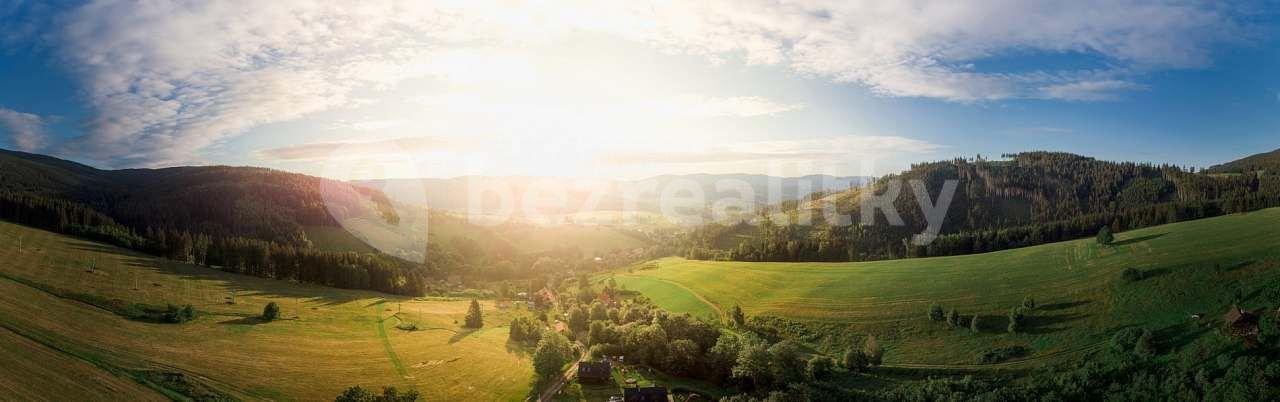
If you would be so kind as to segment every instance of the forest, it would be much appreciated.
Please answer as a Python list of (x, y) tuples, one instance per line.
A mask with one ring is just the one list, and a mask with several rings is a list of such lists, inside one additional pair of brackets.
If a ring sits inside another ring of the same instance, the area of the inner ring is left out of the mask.
[[(808, 206), (820, 210), (823, 203), (833, 203), (840, 215), (851, 217), (852, 225), (824, 223), (820, 212), (814, 212), (814, 225), (800, 225), (795, 218), (807, 205), (794, 203), (777, 214), (760, 214), (754, 219), (728, 223), (712, 223), (692, 230), (686, 237), (669, 245), (679, 255), (693, 259), (748, 261), (861, 261), (981, 253), (1093, 236), (1103, 227), (1117, 231), (1280, 206), (1280, 175), (1261, 172), (1233, 175), (1215, 175), (1168, 165), (1108, 162), (1066, 153), (1029, 152), (1004, 156), (1006, 160), (989, 161), (981, 157), (913, 165), (908, 171), (880, 178), (869, 186), (819, 198), (813, 196)], [(912, 238), (926, 229), (927, 221), (912, 191), (902, 191), (894, 204), (905, 225), (893, 227), (878, 210), (874, 224), (860, 224), (862, 192), (883, 196), (892, 182), (921, 181), (934, 193), (949, 179), (959, 182), (938, 238), (926, 245), (913, 245)]]

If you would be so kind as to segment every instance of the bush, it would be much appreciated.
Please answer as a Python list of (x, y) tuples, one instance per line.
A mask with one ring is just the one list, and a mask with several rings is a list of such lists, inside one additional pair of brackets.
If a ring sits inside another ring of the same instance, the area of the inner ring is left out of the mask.
[(1023, 300), (1022, 305), (1024, 308), (1029, 309), (1035, 309), (1036, 305), (1035, 299), (1034, 298), (1030, 296), (1026, 296)]
[(1138, 269), (1134, 268), (1127, 268), (1122, 271), (1122, 278), (1126, 281), (1131, 282), (1135, 282), (1144, 279), (1144, 272)]
[(394, 387), (384, 387), (381, 396), (359, 386), (348, 388), (348, 389), (336, 398), (334, 402), (413, 402), (418, 400), (420, 396), (418, 391), (412, 390), (402, 393)]
[(1013, 346), (1009, 347), (1003, 347), (986, 350), (978, 357), (978, 364), (990, 364), (997, 363), (1011, 359), (1028, 355), (1030, 351), (1028, 348), (1021, 346)]
[(931, 306), (928, 313), (929, 318), (933, 321), (943, 321), (945, 318), (945, 312), (942, 306), (934, 302)]
[(864, 352), (858, 349), (849, 349), (844, 355), (842, 365), (848, 370), (852, 372), (857, 372), (866, 368), (869, 364), (868, 359)]
[(807, 362), (806, 369), (806, 374), (810, 380), (823, 380), (829, 377), (833, 370), (835, 365), (834, 361), (830, 357), (824, 356), (814, 356)]
[(278, 319), (280, 316), (280, 309), (276, 302), (269, 302), (265, 307), (262, 314), (261, 318), (264, 320), (269, 322)]
[(1122, 353), (1132, 353), (1139, 357), (1152, 357), (1155, 353), (1155, 348), (1154, 335), (1148, 330), (1144, 328), (1130, 327), (1121, 330), (1114, 334), (1111, 343), (1111, 350)]

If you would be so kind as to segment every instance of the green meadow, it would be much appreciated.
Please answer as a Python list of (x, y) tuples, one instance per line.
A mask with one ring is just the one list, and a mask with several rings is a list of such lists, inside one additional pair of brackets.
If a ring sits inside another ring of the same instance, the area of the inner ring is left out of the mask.
[[(1116, 330), (1129, 326), (1144, 326), (1161, 332), (1176, 349), (1208, 340), (1206, 325), (1196, 325), (1191, 315), (1219, 318), (1234, 302), (1251, 309), (1267, 306), (1262, 288), (1280, 279), (1280, 208), (1161, 226), (1120, 233), (1113, 245), (1099, 245), (1092, 238), (978, 255), (852, 263), (772, 263), (695, 261), (673, 258), (657, 260), (657, 268), (614, 272), (617, 283), (651, 297), (662, 307), (706, 317), (709, 311), (740, 305), (748, 316), (785, 317), (787, 333), (799, 336), (819, 350), (837, 353), (868, 334), (877, 336), (886, 347), (885, 363), (904, 367), (971, 366), (985, 349), (1019, 345), (1033, 351), (1020, 362), (1028, 364), (1069, 359), (1102, 346)], [(926, 313), (934, 302), (965, 317), (979, 316), (979, 333), (929, 320)], [(1006, 333), (1007, 313), (1030, 295), (1037, 305), (1021, 332)], [(1120, 273), (1127, 268), (1143, 270), (1145, 279), (1126, 281)]]
[[(344, 290), (230, 274), (209, 268), (165, 261), (121, 249), (7, 223), (0, 223), (0, 393), (58, 400), (163, 399), (192, 395), (222, 395), (241, 399), (330, 400), (348, 387), (358, 385), (376, 389), (385, 386), (419, 390), (427, 400), (522, 400), (530, 391), (532, 372), (528, 349), (507, 344), (507, 323), (515, 313), (482, 300), (486, 315), (483, 330), (463, 330), (459, 324), (470, 300), (400, 298), (372, 292)], [(92, 300), (115, 300), (152, 305), (191, 304), (200, 312), (196, 320), (182, 324), (163, 324), (131, 320), (93, 304)], [(279, 303), (283, 319), (266, 323), (258, 318), (267, 302)], [(397, 329), (409, 323), (418, 330)]]

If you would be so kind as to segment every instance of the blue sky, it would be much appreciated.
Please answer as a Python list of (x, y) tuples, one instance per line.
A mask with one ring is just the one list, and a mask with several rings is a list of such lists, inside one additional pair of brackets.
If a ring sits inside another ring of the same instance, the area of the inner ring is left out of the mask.
[(35, 3), (0, 1), (0, 147), (52, 154), (103, 167), (150, 167), (189, 164), (256, 165), (340, 178), (451, 176), (470, 174), (641, 177), (667, 173), (884, 174), (922, 161), (1033, 150), (1061, 150), (1112, 160), (1164, 162), (1201, 167), (1280, 147), (1280, 40), (1274, 3), (1118, 2), (754, 2), (563, 2), (553, 6), (476, 2), (372, 2), (359, 6), (282, 1), (252, 6), (201, 2), (159, 2), (144, 8), (126, 1)]

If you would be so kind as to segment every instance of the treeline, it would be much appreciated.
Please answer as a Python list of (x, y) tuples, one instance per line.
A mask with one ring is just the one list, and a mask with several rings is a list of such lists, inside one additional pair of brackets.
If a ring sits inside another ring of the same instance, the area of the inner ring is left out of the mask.
[(173, 260), (215, 267), (231, 272), (268, 278), (293, 280), (349, 289), (365, 289), (404, 295), (420, 295), (424, 294), (431, 267), (411, 263), (383, 254), (326, 251), (308, 247), (242, 237), (195, 234), (185, 230), (147, 228), (141, 235), (86, 205), (40, 196), (0, 191), (0, 219), (48, 230), (87, 238)]
[[(883, 178), (872, 185), (836, 196), (836, 212), (849, 221), (836, 224), (824, 222), (821, 211), (812, 211), (813, 225), (795, 224), (800, 205), (786, 211), (787, 219), (763, 214), (753, 222), (703, 225), (668, 246), (686, 258), (749, 261), (857, 261), (980, 253), (1093, 236), (1103, 226), (1124, 230), (1280, 206), (1280, 176), (1253, 175), (1221, 176), (1195, 173), (1173, 166), (1105, 162), (1069, 154), (1034, 152), (1012, 155), (1008, 161), (958, 160), (916, 165), (904, 173)], [(955, 196), (942, 223), (940, 236), (927, 246), (914, 246), (912, 238), (926, 229), (927, 220), (907, 182), (922, 181), (936, 203), (938, 191), (948, 179), (958, 181)], [(863, 191), (882, 196), (894, 182), (904, 183), (894, 206), (905, 225), (891, 226), (881, 211), (875, 211), (876, 223), (859, 225), (862, 214), (860, 201)], [(774, 220), (789, 220), (785, 225)]]

